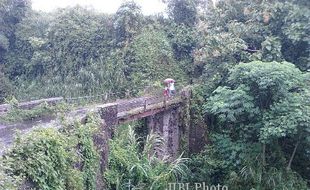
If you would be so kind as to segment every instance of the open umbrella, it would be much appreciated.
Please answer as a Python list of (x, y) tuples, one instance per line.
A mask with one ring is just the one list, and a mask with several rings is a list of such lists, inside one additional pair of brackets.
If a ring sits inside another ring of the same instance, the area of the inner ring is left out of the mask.
[(173, 82), (174, 84), (175, 80), (171, 78), (168, 78), (164, 80), (164, 83), (167, 83), (165, 84)]

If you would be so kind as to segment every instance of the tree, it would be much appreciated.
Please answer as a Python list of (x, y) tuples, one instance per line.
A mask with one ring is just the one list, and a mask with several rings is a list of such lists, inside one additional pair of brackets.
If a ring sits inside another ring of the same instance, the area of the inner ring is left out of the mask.
[(147, 86), (151, 86), (155, 83), (161, 83), (164, 78), (172, 77), (176, 79), (180, 85), (186, 81), (186, 74), (182, 70), (180, 66), (175, 61), (173, 55), (173, 50), (170, 44), (166, 35), (162, 30), (150, 27), (142, 30), (141, 34), (135, 37), (130, 48), (133, 52), (133, 62), (130, 66), (132, 71), (130, 76), (130, 80), (135, 90), (143, 89)]
[(199, 1), (195, 0), (166, 0), (168, 1), (163, 1), (168, 4), (168, 12), (170, 16), (174, 21), (177, 24), (183, 24), (189, 27), (194, 27), (198, 19), (198, 7)]
[[(19, 53), (17, 51), (13, 52), (18, 48), (22, 48), (22, 42), (17, 41), (15, 33), (18, 23), (20, 23), (25, 16), (27, 12), (31, 10), (31, 4), (29, 0), (0, 0), (0, 26), (1, 24), (0, 33), (0, 64), (6, 64), (10, 65), (12, 62), (16, 64), (16, 60), (23, 61), (22, 55), (15, 53)], [(10, 78), (23, 72), (18, 70), (12, 73), (13, 76), (10, 76)], [(16, 54), (14, 57), (17, 59), (11, 58), (12, 54)]]
[(121, 5), (117, 11), (114, 18), (114, 24), (115, 36), (116, 44), (121, 47), (128, 45), (130, 43), (134, 36), (138, 34), (141, 28), (142, 20), (142, 15), (140, 6), (139, 6), (133, 1), (127, 1)]
[(251, 1), (230, 0), (226, 1), (221, 1), (214, 7), (210, 7), (203, 19), (206, 24), (200, 24), (198, 30), (200, 34), (203, 38), (194, 52), (195, 63), (205, 70), (201, 73), (205, 81), (210, 85), (210, 92), (214, 90), (217, 85), (221, 85), (228, 73), (229, 69), (240, 62), (248, 62), (257, 60), (266, 61), (288, 61), (295, 64), (298, 68), (304, 71), (308, 69), (309, 49), (309, 39), (306, 34), (310, 32), (307, 23), (309, 19), (310, 11), (309, 7), (301, 5), (298, 1)]
[(16, 29), (16, 25), (21, 22), (21, 21), (25, 16), (27, 11), (29, 11), (31, 7), (31, 4), (29, 0), (1, 0), (0, 3), (0, 23), (2, 27), (1, 26), (0, 32), (7, 37), (10, 41), (11, 45), (13, 45), (15, 36), (14, 36)]
[[(199, 21), (199, 10), (200, 6), (204, 4), (204, 1), (196, 0), (162, 0), (167, 4), (168, 8), (168, 14), (171, 19), (170, 23), (167, 26), (168, 35), (172, 44), (174, 51), (175, 58), (179, 63), (184, 72), (191, 78), (197, 77), (197, 69), (193, 63), (193, 51), (195, 48), (199, 39), (196, 28), (196, 26)], [(192, 82), (192, 80), (189, 81)]]
[(308, 138), (310, 134), (310, 102), (309, 104), (310, 96), (309, 91), (302, 91), (304, 92), (296, 93), (292, 94), (292, 96), (287, 97), (287, 99), (273, 105), (268, 112), (264, 113), (263, 118), (264, 125), (260, 132), (260, 139), (263, 141), (271, 142), (275, 139), (279, 139), (284, 138), (289, 139), (294, 143), (293, 150), (288, 158), (287, 156), (288, 162), (286, 168), (291, 169), (292, 164), (294, 160), (296, 153), (301, 143), (306, 147), (310, 147), (310, 139)]
[[(212, 138), (215, 145), (218, 149), (217, 153), (224, 160), (229, 151), (223, 152), (221, 146), (225, 145), (231, 151), (235, 150), (236, 146), (243, 145), (238, 149), (240, 157), (230, 157), (227, 162), (231, 163), (229, 169), (237, 172), (248, 163), (248, 158), (258, 157), (257, 161), (262, 165), (263, 175), (268, 175), (271, 166), (276, 167), (279, 171), (284, 169), (299, 168), (298, 165), (306, 165), (303, 163), (293, 162), (297, 155), (304, 158), (303, 150), (298, 149), (299, 144), (309, 148), (309, 139), (305, 137), (309, 135), (310, 128), (309, 95), (309, 87), (305, 84), (308, 79), (308, 74), (302, 72), (291, 63), (265, 62), (256, 61), (248, 63), (240, 63), (230, 70), (229, 76), (225, 81), (226, 86), (220, 86), (213, 92), (212, 96), (207, 99), (204, 109), (211, 121)], [(231, 167), (235, 162), (240, 163), (236, 168)], [(301, 170), (296, 172), (302, 174)], [(253, 152), (248, 152), (251, 148)], [(292, 175), (288, 173), (282, 175)]]
[(90, 61), (95, 59), (99, 57), (101, 53), (102, 49), (98, 49), (94, 44), (96, 44), (97, 32), (101, 26), (101, 17), (89, 10), (77, 6), (73, 8), (60, 10), (55, 14), (56, 18), (51, 22), (48, 32), (48, 37), (50, 45), (50, 51), (52, 55), (52, 61), (54, 65), (53, 71), (60, 75), (64, 78), (71, 74), (76, 75), (80, 69), (86, 66)]
[(0, 68), (0, 103), (3, 103), (6, 97), (9, 97), (7, 96), (11, 95), (12, 91), (12, 86), (8, 78), (6, 78), (3, 72), (2, 73)]
[[(112, 24), (109, 20), (109, 16), (103, 14), (95, 13), (88, 9), (78, 7), (63, 9), (42, 18), (42, 20), (38, 17), (32, 19), (30, 18), (26, 20), (20, 25), (21, 37), (26, 38), (31, 44), (35, 51), (29, 63), (28, 75), (27, 78), (35, 78), (36, 86), (47, 87), (46, 96), (58, 96), (60, 91), (67, 96), (78, 96), (82, 94), (97, 93), (97, 91), (102, 91), (102, 86), (103, 80), (100, 74), (103, 68), (101, 64), (105, 63), (110, 53), (111, 47), (111, 38)], [(40, 32), (46, 21), (50, 21), (45, 29)], [(34, 26), (35, 30), (31, 30), (28, 25)], [(39, 19), (41, 24), (37, 25)], [(94, 64), (97, 64), (95, 69)]]

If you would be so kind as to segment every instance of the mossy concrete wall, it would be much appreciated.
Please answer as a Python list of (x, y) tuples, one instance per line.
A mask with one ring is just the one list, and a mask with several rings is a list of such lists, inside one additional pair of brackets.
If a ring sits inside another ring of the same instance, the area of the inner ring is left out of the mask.
[(180, 130), (180, 122), (179, 124), (180, 118), (180, 107), (174, 107), (176, 108), (171, 108), (164, 111), (151, 116), (147, 117), (147, 124), (149, 132), (149, 133), (152, 132), (157, 134), (164, 138), (165, 144), (161, 152), (158, 152), (158, 156), (162, 158), (168, 156), (172, 159), (176, 158), (178, 155), (179, 148)]

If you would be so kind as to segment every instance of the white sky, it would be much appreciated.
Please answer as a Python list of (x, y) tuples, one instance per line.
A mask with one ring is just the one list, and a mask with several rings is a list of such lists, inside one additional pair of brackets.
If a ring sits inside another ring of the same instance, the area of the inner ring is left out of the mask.
[[(97, 10), (102, 12), (109, 13), (114, 13), (116, 12), (118, 8), (124, 0), (32, 0), (32, 5), (33, 9), (38, 10), (49, 12), (57, 8), (63, 8), (69, 6), (73, 6), (78, 4), (82, 6), (85, 6), (92, 7)], [(148, 15), (164, 11), (166, 7), (161, 1), (162, 0), (135, 0), (142, 8), (143, 15), (144, 14)]]

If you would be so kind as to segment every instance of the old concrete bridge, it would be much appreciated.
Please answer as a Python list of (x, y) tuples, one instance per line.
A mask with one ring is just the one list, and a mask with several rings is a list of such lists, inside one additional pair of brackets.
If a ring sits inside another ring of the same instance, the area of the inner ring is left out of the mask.
[[(158, 156), (161, 157), (168, 157), (172, 160), (178, 156), (181, 150), (184, 151), (191, 151), (200, 146), (200, 142), (203, 142), (204, 134), (199, 130), (199, 126), (190, 126), (190, 103), (191, 91), (189, 88), (185, 88), (175, 96), (169, 98), (165, 98), (162, 96), (147, 96), (126, 100), (119, 100), (111, 103), (99, 104), (74, 110), (67, 114), (68, 119), (79, 120), (83, 123), (86, 123), (90, 113), (99, 114), (101, 121), (101, 125), (100, 130), (93, 138), (100, 155), (100, 163), (101, 169), (99, 173), (97, 173), (97, 187), (103, 187), (104, 184), (102, 176), (107, 164), (109, 151), (108, 140), (113, 138), (113, 134), (118, 125), (145, 118), (148, 132), (156, 133), (163, 137), (165, 144)], [(64, 99), (61, 98), (54, 98), (52, 99), (38, 100), (27, 103), (22, 103), (20, 106), (21, 109), (31, 109), (43, 102), (50, 104), (56, 104)], [(0, 139), (6, 135), (4, 130), (15, 130), (8, 127), (0, 125)], [(6, 104), (2, 110), (2, 115), (10, 109), (9, 108)], [(37, 124), (36, 122), (27, 125), (27, 131)], [(44, 121), (44, 125), (46, 125), (54, 120)], [(0, 107), (0, 115), (1, 113), (1, 105)]]
[[(119, 100), (111, 103), (99, 104), (84, 108), (78, 109), (67, 114), (68, 118), (80, 119), (83, 122), (87, 122), (87, 115), (90, 113), (99, 113), (102, 123), (100, 131), (94, 138), (96, 144), (101, 154), (101, 165), (105, 168), (108, 156), (108, 139), (112, 138), (114, 131), (119, 124), (123, 124), (128, 122), (145, 118), (148, 130), (150, 132), (156, 133), (163, 137), (166, 146), (163, 149), (162, 156), (169, 156), (173, 159), (178, 155), (180, 148), (182, 137), (182, 146), (188, 149), (200, 146), (197, 142), (202, 141), (203, 135), (197, 130), (197, 126), (193, 127), (189, 126), (189, 108), (191, 92), (189, 88), (185, 88), (175, 96), (167, 99), (162, 96), (145, 96), (133, 99)], [(31, 109), (43, 102), (47, 102), (49, 104), (56, 104), (64, 99), (61, 98), (54, 98), (50, 99), (38, 100), (26, 103), (20, 103), (20, 109)], [(12, 132), (15, 127), (19, 128), (17, 123), (12, 126), (7, 127), (3, 125), (0, 125), (0, 140), (8, 136), (12, 136)], [(37, 122), (27, 122), (27, 125), (22, 128), (23, 130), (28, 131), (34, 126), (37, 125)], [(3, 115), (10, 108), (6, 104), (2, 110)], [(46, 125), (53, 122), (54, 120), (42, 122)]]
[(85, 110), (79, 110), (82, 122), (87, 122), (87, 117), (85, 117), (85, 113), (99, 113), (102, 120), (100, 131), (94, 138), (96, 146), (99, 148), (101, 156), (101, 166), (104, 168), (107, 164), (109, 150), (108, 143), (108, 139), (112, 139), (114, 131), (118, 125), (145, 118), (147, 127), (149, 133), (152, 132), (157, 134), (164, 138), (165, 144), (162, 148), (162, 152), (157, 156), (164, 157), (169, 157), (173, 159), (177, 157), (179, 153), (180, 141), (181, 137), (184, 139), (182, 143), (187, 147), (189, 142), (189, 127), (186, 126), (185, 117), (189, 117), (189, 111), (186, 115), (186, 109), (188, 112), (191, 90), (185, 89), (175, 96), (168, 98), (160, 96), (142, 97), (129, 100), (121, 100), (116, 102), (100, 105), (96, 105), (95, 107)]

